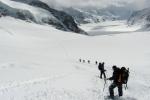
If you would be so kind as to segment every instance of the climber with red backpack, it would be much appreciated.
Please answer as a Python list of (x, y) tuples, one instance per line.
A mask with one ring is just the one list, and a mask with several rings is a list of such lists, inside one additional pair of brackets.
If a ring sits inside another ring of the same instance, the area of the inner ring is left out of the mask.
[(129, 75), (129, 70), (128, 70), (124, 67), (121, 68), (121, 69), (114, 65), (112, 68), (113, 69), (113, 73), (112, 77), (111, 77), (106, 80), (111, 80), (114, 82), (109, 86), (109, 90), (110, 96), (109, 97), (113, 99), (114, 97), (114, 88), (118, 87), (118, 90), (119, 96), (123, 96), (123, 93), (122, 88), (123, 84), (127, 84)]

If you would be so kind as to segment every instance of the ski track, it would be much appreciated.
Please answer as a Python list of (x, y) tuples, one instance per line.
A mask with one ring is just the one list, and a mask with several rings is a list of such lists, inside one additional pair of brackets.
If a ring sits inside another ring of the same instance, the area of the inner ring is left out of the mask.
[[(108, 87), (111, 82), (107, 82), (105, 88), (105, 89), (103, 92), (104, 80), (99, 79), (99, 71), (95, 71), (97, 70), (97, 65), (91, 64), (82, 63), (78, 63), (74, 62), (76, 63), (74, 67), (77, 69), (75, 72), (69, 73), (63, 75), (59, 75), (54, 77), (41, 78), (27, 81), (18, 83), (16, 82), (12, 83), (8, 86), (7, 86), (0, 88), (0, 99), (7, 100), (93, 100), (91, 99), (98, 100), (107, 100), (103, 97), (107, 95), (108, 95)], [(91, 73), (91, 81), (93, 85), (93, 87), (88, 89), (84, 91), (76, 91), (63, 89), (60, 89), (53, 87), (53, 83), (54, 85), (56, 80), (57, 82), (58, 80), (68, 78), (74, 75), (78, 74), (79, 73)], [(137, 99), (126, 96), (124, 97), (126, 98), (115, 99), (118, 100), (137, 100)], [(16, 98), (15, 94), (18, 94)], [(98, 73), (93, 73), (96, 72)], [(88, 97), (87, 95), (88, 93)]]
[[(94, 98), (96, 99), (94, 100), (102, 99), (100, 93), (101, 95), (101, 91), (102, 90), (98, 89), (98, 85), (93, 88), (93, 89), (82, 92), (82, 95), (80, 92), (76, 91), (68, 91), (64, 89), (57, 89), (52, 86), (51, 85), (56, 81), (60, 79), (67, 78), (65, 77), (70, 77), (70, 75), (77, 74), (81, 71), (87, 72), (91, 72), (92, 73), (89, 69), (90, 68), (86, 68), (87, 64), (79, 64), (74, 66), (82, 69), (79, 69), (78, 68), (78, 72), (65, 74), (66, 75), (61, 75), (50, 78), (43, 78), (32, 80), (27, 81), (18, 83), (17, 82), (12, 83), (8, 86), (7, 86), (0, 88), (0, 98), (4, 100), (90, 100)], [(99, 78), (95, 77), (91, 80), (94, 82), (93, 84), (97, 83), (99, 80)], [(89, 94), (92, 95), (92, 98), (88, 98), (87, 93), (85, 92), (89, 91), (88, 95)], [(92, 68), (90, 69), (95, 69), (93, 65), (91, 66), (90, 65), (87, 67), (91, 67)], [(16, 98), (15, 94), (19, 94), (18, 95)], [(82, 68), (81, 67), (82, 65)]]
[[(99, 87), (100, 84), (103, 84), (103, 80), (100, 80), (97, 76), (97, 75), (99, 72), (97, 74), (93, 73), (97, 70), (97, 65), (92, 64), (88, 64), (84, 63), (85, 64), (75, 62), (74, 68), (75, 67), (77, 70), (75, 72), (69, 73), (63, 75), (59, 75), (54, 77), (41, 78), (27, 81), (23, 82), (15, 82), (11, 83), (7, 86), (1, 87), (0, 90), (0, 99), (7, 100), (89, 100), (93, 99), (98, 100), (103, 100), (103, 91)], [(93, 85), (94, 87), (85, 91), (76, 91), (63, 89), (59, 89), (52, 87), (56, 80), (57, 81), (61, 79), (67, 78), (75, 75), (79, 73), (90, 73), (94, 76), (91, 77), (91, 82), (93, 82)], [(88, 98), (87, 94), (91, 95)], [(18, 94), (16, 98), (15, 94)]]

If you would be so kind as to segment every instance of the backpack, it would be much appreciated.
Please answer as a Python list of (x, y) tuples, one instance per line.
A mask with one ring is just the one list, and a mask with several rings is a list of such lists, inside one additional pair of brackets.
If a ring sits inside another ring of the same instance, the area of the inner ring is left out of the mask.
[(98, 68), (100, 70), (102, 70), (102, 65), (103, 64), (99, 63)]
[(122, 84), (123, 82), (123, 84), (127, 84), (129, 76), (129, 67), (127, 70), (126, 68), (123, 72), (123, 77), (122, 75), (123, 78)]
[(123, 68), (119, 69), (118, 82), (123, 84), (127, 84), (129, 76), (129, 67), (127, 70), (125, 67), (121, 67)]

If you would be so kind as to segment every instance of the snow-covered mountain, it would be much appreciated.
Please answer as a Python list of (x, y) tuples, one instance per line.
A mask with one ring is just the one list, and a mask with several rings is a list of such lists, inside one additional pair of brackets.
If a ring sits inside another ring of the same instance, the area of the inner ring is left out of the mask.
[(37, 23), (40, 24), (47, 24), (55, 26), (57, 29), (61, 29), (67, 31), (71, 31), (79, 33), (86, 34), (85, 32), (78, 27), (73, 18), (73, 17), (68, 14), (64, 13), (66, 12), (56, 10), (52, 8), (51, 8), (45, 3), (38, 0), (1, 0), (0, 3), (0, 16), (9, 16), (23, 20), (24, 20)]
[(101, 22), (103, 17), (93, 13), (94, 12), (90, 12), (87, 10), (86, 12), (84, 9), (74, 8), (70, 7), (72, 8), (64, 8), (63, 11), (64, 11), (74, 17), (74, 18), (78, 24), (84, 23), (82, 24), (90, 23), (94, 23)]
[(119, 7), (111, 5), (111, 6), (104, 8), (88, 7), (90, 8), (84, 7), (86, 8), (72, 8), (74, 7), (68, 8), (64, 8), (63, 11), (64, 11), (72, 16), (73, 16), (77, 23), (94, 23), (101, 22), (109, 20), (123, 20), (128, 18), (131, 14), (132, 10), (124, 7)]
[(77, 33), (88, 34), (78, 27), (79, 24), (92, 23), (96, 23), (106, 21), (123, 20), (128, 19), (128, 18), (131, 14), (132, 10), (123, 6), (118, 6), (112, 5), (104, 8), (94, 7), (65, 7), (60, 5), (60, 7), (54, 7), (54, 6), (47, 3), (46, 0), (1, 0), (0, 3), (0, 16), (9, 16), (23, 20), (30, 22), (33, 22), (39, 24), (47, 24), (55, 26), (58, 30), (59, 29), (67, 31), (72, 31)]
[(36, 21), (34, 18), (33, 14), (27, 10), (13, 8), (0, 1), (0, 17), (5, 16), (9, 16), (17, 18), (24, 20), (29, 20), (27, 21), (32, 20), (33, 22), (37, 22)]
[(145, 8), (145, 9), (137, 11), (132, 14), (128, 20), (128, 25), (140, 25), (145, 29), (150, 29), (150, 8)]

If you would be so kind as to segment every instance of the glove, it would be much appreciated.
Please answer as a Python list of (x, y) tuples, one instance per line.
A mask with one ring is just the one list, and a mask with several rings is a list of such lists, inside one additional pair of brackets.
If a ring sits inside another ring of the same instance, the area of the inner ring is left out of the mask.
[(111, 80), (108, 78), (106, 78), (106, 80)]

